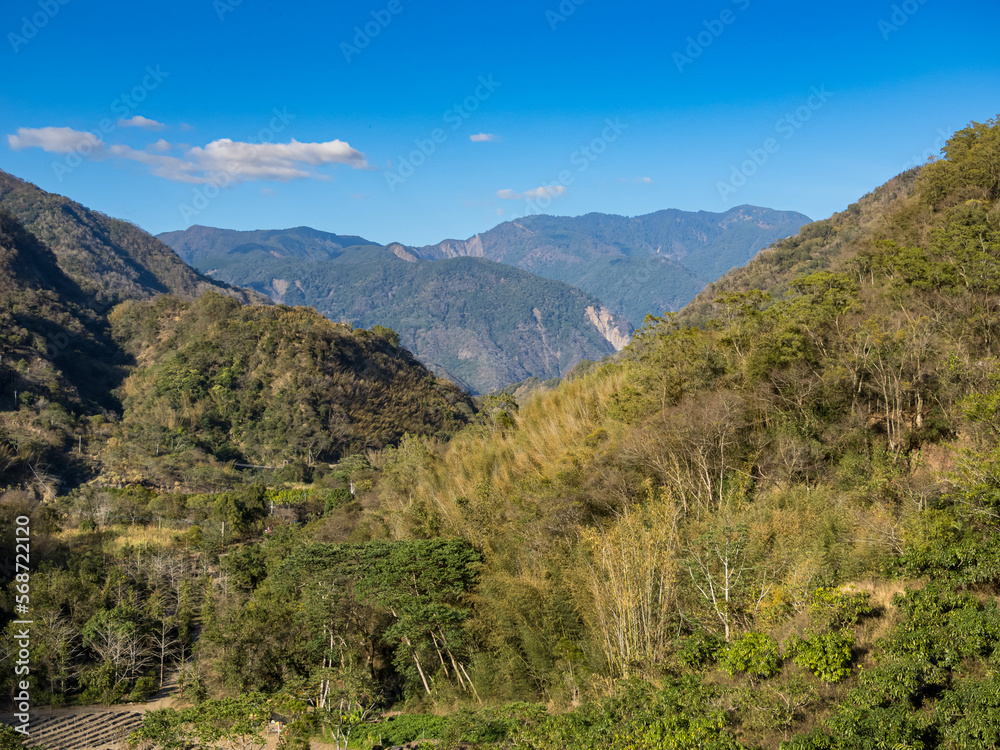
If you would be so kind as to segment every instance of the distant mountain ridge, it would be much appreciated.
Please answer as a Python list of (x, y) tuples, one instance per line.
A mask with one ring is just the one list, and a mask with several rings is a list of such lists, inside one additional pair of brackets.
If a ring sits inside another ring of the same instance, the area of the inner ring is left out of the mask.
[(596, 360), (609, 356), (629, 343), (632, 329), (606, 309), (598, 299), (566, 284), (539, 277), (522, 270), (480, 258), (456, 258), (434, 261), (419, 259), (401, 245), (350, 247), (327, 259), (279, 256), (270, 249), (246, 243), (228, 243), (230, 254), (197, 257), (195, 261), (206, 273), (266, 294), (276, 303), (312, 306), (331, 320), (348, 322), (362, 327), (385, 326), (398, 332), (401, 344), (436, 372), (473, 391), (486, 392), (535, 376), (543, 380), (564, 375), (584, 359)]
[(295, 257), (313, 260), (330, 259), (337, 257), (348, 247), (378, 244), (357, 236), (341, 236), (303, 226), (285, 230), (236, 231), (195, 225), (186, 230), (163, 233), (157, 237), (173, 249), (185, 262), (194, 266), (201, 257), (246, 253), (257, 249), (279, 257)]
[(421, 248), (394, 243), (384, 246), (353, 235), (339, 235), (304, 227), (281, 230), (236, 231), (199, 226), (158, 236), (182, 257), (210, 277), (257, 290), (279, 303), (312, 306), (331, 319), (364, 326), (383, 325), (398, 330), (403, 344), (437, 372), (474, 391), (490, 391), (529, 378), (547, 379), (564, 375), (583, 359), (600, 359), (628, 345), (633, 330), (646, 316), (680, 308), (719, 275), (748, 260), (776, 239), (793, 234), (810, 219), (801, 214), (742, 205), (724, 213), (666, 210), (634, 218), (594, 213), (579, 217), (534, 216), (504, 223), (467, 240), (449, 240)]
[[(638, 326), (646, 315), (681, 309), (707, 285), (735, 267), (743, 265), (771, 243), (795, 233), (812, 220), (800, 213), (743, 205), (721, 213), (668, 209), (637, 217), (592, 213), (577, 217), (538, 215), (505, 222), (465, 240), (448, 239), (433, 245), (414, 247), (395, 242), (385, 246), (402, 260), (441, 260), (458, 257), (482, 258), (519, 268), (541, 277), (570, 284), (597, 298), (616, 318), (625, 318), (632, 327)], [(210, 257), (244, 255), (257, 249), (275, 257), (335, 260), (350, 246), (384, 246), (361, 237), (328, 233), (306, 227), (277, 230), (235, 231), (195, 225), (186, 230), (164, 233), (158, 236), (194, 267), (209, 270), (203, 261)]]
[(531, 216), (504, 223), (466, 240), (448, 240), (418, 249), (421, 257), (442, 258), (461, 256), (481, 257), (515, 266), (547, 278), (564, 281), (598, 297), (614, 313), (625, 317), (636, 327), (649, 312), (655, 315), (682, 307), (706, 285), (736, 266), (743, 265), (769, 244), (793, 234), (812, 220), (801, 213), (742, 205), (721, 213), (668, 209), (637, 217), (592, 213), (577, 217)]

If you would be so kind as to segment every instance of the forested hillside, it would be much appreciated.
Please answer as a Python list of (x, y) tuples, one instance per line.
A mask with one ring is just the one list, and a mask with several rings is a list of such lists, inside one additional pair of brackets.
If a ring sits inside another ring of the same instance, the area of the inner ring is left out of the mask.
[(247, 302), (266, 303), (266, 298), (206, 278), (185, 264), (170, 248), (133, 224), (103, 215), (59, 195), (48, 193), (31, 184), (0, 170), (0, 208), (14, 216), (40, 241), (55, 253), (60, 268), (86, 292), (91, 305), (102, 310), (127, 299), (145, 299), (161, 293), (171, 293), (192, 298), (208, 290), (220, 291)]
[[(451, 383), (437, 380), (401, 347), (394, 331), (377, 326), (371, 331), (335, 324), (308, 308), (245, 306), (230, 298), (210, 292), (192, 304), (170, 297), (121, 305), (111, 314), (112, 334), (137, 365), (120, 389), (123, 411), (120, 428), (103, 457), (106, 464), (122, 468), (111, 482), (188, 482), (202, 463), (236, 462), (255, 465), (298, 463), (300, 474), (310, 475), (312, 465), (370, 449), (381, 450), (409, 433), (448, 436), (468, 421), (474, 411), (469, 397)], [(233, 477), (224, 475), (213, 481), (224, 484)]]
[(601, 360), (629, 342), (631, 326), (606, 312), (599, 300), (565, 284), (544, 279), (518, 269), (477, 258), (457, 258), (439, 261), (405, 260), (382, 246), (351, 247), (326, 260), (280, 257), (251, 245), (232, 255), (200, 258), (201, 267), (214, 276), (261, 292), (282, 303), (312, 306), (333, 321), (346, 321), (362, 327), (381, 325), (397, 331), (401, 344), (435, 372), (476, 393), (486, 393), (535, 376), (543, 380), (565, 375), (583, 360)]
[[(832, 217), (775, 246), (684, 313), (650, 320), (622, 355), (518, 404), (505, 395), (485, 398), (473, 423), (454, 435), (407, 435), (396, 445), (337, 456), (333, 465), (256, 469), (226, 487), (87, 486), (33, 508), (24, 497), (5, 496), (4, 513), (32, 512), (35, 541), (52, 562), (32, 573), (36, 694), (58, 702), (140, 700), (177, 668), (186, 704), (148, 714), (135, 744), (166, 747), (249, 734), (272, 709), (290, 718), (288, 744), (306, 747), (313, 736), (353, 749), (435, 738), (448, 747), (633, 750), (660, 748), (980, 748), (1000, 744), (1000, 686), (994, 665), (1000, 656), (1000, 471), (1000, 122), (972, 123), (949, 140), (943, 159), (896, 178)], [(324, 349), (303, 331), (310, 316), (280, 308), (267, 315), (211, 296), (193, 304), (164, 300), (118, 308), (113, 332), (141, 364), (122, 390), (127, 430), (177, 419), (185, 439), (255, 457), (255, 424), (273, 424), (297, 446), (308, 401), (281, 389), (297, 374), (322, 378), (304, 352)], [(248, 326), (283, 376), (255, 386), (259, 363), (232, 332)], [(269, 327), (281, 320), (297, 333), (284, 348), (267, 349)], [(392, 333), (373, 330), (372, 352), (390, 352)], [(277, 401), (274, 423), (252, 410)], [(148, 440), (155, 460), (171, 435)]]
[[(400, 346), (397, 334), (381, 326), (369, 331), (332, 323), (312, 310), (244, 305), (236, 298), (258, 296), (216, 284), (192, 271), (168, 248), (133, 226), (125, 232), (139, 243), (135, 246), (111, 243), (103, 232), (117, 222), (2, 174), (17, 189), (6, 197), (30, 206), (35, 225), (49, 228), (64, 251), (61, 257), (12, 215), (0, 208), (0, 485), (26, 490), (29, 497), (50, 497), (88, 481), (119, 486), (131, 482), (160, 487), (210, 488), (242, 481), (234, 463), (284, 467), (299, 477), (348, 453), (391, 446), (407, 433), (446, 436), (467, 422), (474, 410), (469, 397), (452, 384), (441, 382)], [(108, 273), (68, 272), (82, 253)], [(137, 279), (152, 286), (133, 284), (112, 270), (121, 263)], [(120, 253), (128, 247), (145, 249), (126, 262)], [(174, 289), (178, 295), (149, 297), (162, 288)], [(155, 275), (164, 268), (174, 268), (179, 274)], [(128, 300), (108, 310), (113, 299)]]

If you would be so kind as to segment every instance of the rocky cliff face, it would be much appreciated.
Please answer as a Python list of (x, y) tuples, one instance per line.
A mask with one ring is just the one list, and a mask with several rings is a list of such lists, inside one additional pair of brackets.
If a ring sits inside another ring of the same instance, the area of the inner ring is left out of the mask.
[(616, 319), (608, 309), (602, 306), (598, 308), (589, 305), (585, 311), (588, 320), (617, 351), (622, 351), (631, 341), (631, 334), (629, 326)]

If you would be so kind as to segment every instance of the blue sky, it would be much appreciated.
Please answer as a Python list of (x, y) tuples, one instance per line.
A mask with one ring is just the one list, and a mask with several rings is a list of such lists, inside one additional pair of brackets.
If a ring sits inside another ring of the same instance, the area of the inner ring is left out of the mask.
[(5, 0), (0, 15), (0, 168), (155, 233), (199, 224), (239, 229), (309, 226), (377, 241), (422, 244), (469, 236), (532, 211), (573, 216), (593, 211), (637, 215), (665, 208), (719, 211), (741, 203), (801, 211), (816, 219), (828, 216), (938, 149), (951, 131), (1000, 114), (1000, 3), (984, 0), (804, 3), (722, 0), (683, 3), (556, 0), (492, 2), (377, 0), (326, 2), (243, 0), (150, 0), (139, 2), (79, 0)]

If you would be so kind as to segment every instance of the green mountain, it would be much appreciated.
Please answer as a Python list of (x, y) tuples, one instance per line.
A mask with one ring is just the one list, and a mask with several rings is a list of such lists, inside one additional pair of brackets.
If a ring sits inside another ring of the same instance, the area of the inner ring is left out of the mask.
[[(795, 233), (808, 219), (800, 214), (743, 206), (721, 214), (669, 210), (634, 218), (597, 214), (575, 218), (535, 216), (504, 224), (464, 242), (448, 241), (419, 249), (394, 243), (384, 248), (358, 237), (330, 234), (307, 228), (240, 232), (199, 226), (158, 236), (184, 258), (211, 277), (264, 292), (276, 301), (313, 306), (331, 319), (388, 326), (400, 332), (402, 343), (436, 371), (475, 392), (486, 392), (531, 378), (545, 380), (566, 374), (583, 359), (600, 359), (628, 344), (632, 323), (680, 307), (726, 270), (747, 260), (774, 239)], [(533, 275), (493, 267), (487, 260), (518, 268)], [(585, 292), (579, 293), (553, 282), (562, 282)]]
[(193, 299), (208, 290), (219, 291), (243, 300), (266, 304), (267, 299), (207, 278), (192, 269), (166, 245), (133, 224), (103, 215), (62, 196), (45, 192), (36, 186), (0, 170), (0, 208), (17, 218), (30, 232), (55, 253), (60, 268), (84, 290), (93, 306), (106, 309), (126, 299), (147, 299), (157, 294), (169, 293)]
[(86, 475), (86, 468), (69, 455), (75, 421), (83, 414), (99, 414), (118, 405), (112, 391), (120, 384), (126, 359), (113, 343), (106, 319), (88, 307), (88, 295), (60, 269), (55, 255), (8, 213), (0, 209), (0, 484), (14, 484), (44, 476), (49, 466), (61, 465), (63, 475), (69, 482)]
[[(404, 349), (393, 331), (378, 327), (372, 332), (330, 322), (312, 309), (281, 306), (246, 306), (229, 297), (209, 292), (193, 303), (170, 296), (119, 305), (110, 316), (114, 337), (137, 364), (120, 389), (123, 407), (120, 433), (104, 456), (108, 481), (183, 481), (193, 465), (235, 461), (255, 465), (331, 462), (351, 453), (390, 446), (406, 434), (438, 434), (445, 437), (467, 422), (474, 410), (468, 396), (451, 383), (437, 380)], [(217, 481), (232, 481), (221, 470)]]
[(679, 309), (706, 285), (732, 268), (742, 265), (775, 240), (794, 234), (811, 220), (802, 214), (741, 205), (724, 213), (691, 212), (669, 209), (634, 218), (596, 213), (578, 217), (530, 216), (505, 223), (464, 241), (451, 240), (418, 249), (421, 257), (440, 258), (460, 256), (482, 257), (522, 268), (537, 275), (569, 283), (599, 298), (609, 310), (638, 326), (647, 314), (659, 315), (666, 311)]
[(188, 264), (198, 267), (201, 258), (234, 254), (247, 254), (258, 249), (278, 257), (292, 257), (315, 260), (337, 258), (347, 247), (375, 245), (362, 237), (337, 235), (305, 227), (300, 227), (284, 230), (234, 231), (195, 225), (186, 230), (162, 233), (157, 238), (172, 248)]
[(609, 355), (629, 342), (630, 329), (607, 313), (598, 300), (565, 284), (544, 279), (518, 269), (477, 258), (458, 258), (434, 262), (413, 258), (400, 246), (351, 247), (321, 261), (298, 257), (276, 257), (272, 251), (230, 241), (230, 255), (199, 258), (196, 262), (210, 275), (267, 294), (278, 303), (312, 306), (333, 321), (347, 321), (363, 327), (382, 325), (399, 332), (400, 343), (438, 373), (475, 392), (487, 392), (533, 376), (544, 380), (564, 375), (584, 359), (597, 360)]
[[(4, 303), (0, 313), (0, 378), (6, 393), (19, 392), (17, 403), (30, 403), (29, 399), (44, 398), (65, 405), (81, 406), (86, 402), (107, 404), (114, 385), (115, 359), (106, 322), (87, 306), (87, 294), (60, 269), (55, 255), (24, 228), (16, 218), (0, 209), (0, 298)], [(3, 406), (13, 406), (13, 400)]]
[[(266, 296), (221, 284), (196, 273), (165, 245), (138, 229), (0, 173), (4, 205), (16, 207), (58, 244), (56, 252), (3, 207), (0, 214), (0, 486), (23, 483), (39, 494), (50, 495), (100, 474), (107, 483), (189, 483), (204, 487), (241, 481), (230, 463), (277, 464), (335, 460), (348, 453), (391, 446), (405, 434), (448, 435), (467, 421), (474, 410), (467, 394), (437, 379), (398, 344), (398, 336), (385, 328), (372, 333), (335, 324), (311, 310), (272, 306)], [(244, 305), (242, 299), (263, 300), (265, 305)]]

